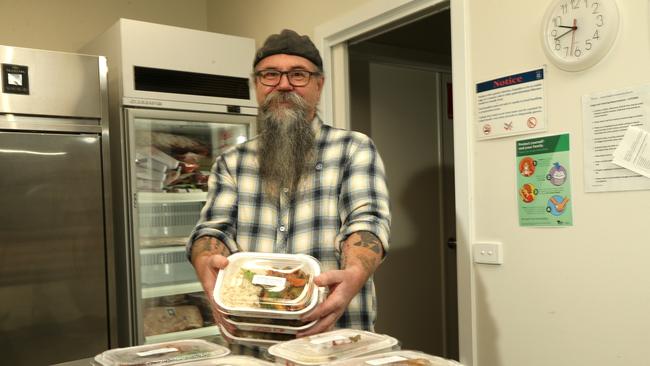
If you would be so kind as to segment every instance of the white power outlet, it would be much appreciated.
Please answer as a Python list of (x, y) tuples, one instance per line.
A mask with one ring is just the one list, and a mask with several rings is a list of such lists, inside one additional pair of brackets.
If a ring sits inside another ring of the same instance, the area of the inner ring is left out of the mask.
[(488, 264), (503, 264), (503, 253), (501, 243), (476, 243), (472, 245), (473, 253), (473, 260), (475, 263)]

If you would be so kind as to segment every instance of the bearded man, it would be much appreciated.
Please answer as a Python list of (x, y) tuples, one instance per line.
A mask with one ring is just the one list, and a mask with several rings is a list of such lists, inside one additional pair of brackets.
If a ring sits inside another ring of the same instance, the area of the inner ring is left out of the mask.
[[(217, 272), (226, 267), (228, 255), (241, 251), (309, 254), (319, 260), (323, 271), (315, 280), (316, 285), (329, 288), (328, 298), (302, 319), (306, 322), (317, 321), (313, 326), (297, 335), (306, 336), (335, 328), (351, 328), (373, 330), (376, 314), (376, 299), (372, 275), (382, 261), (388, 249), (390, 214), (383, 164), (373, 142), (366, 135), (325, 125), (316, 114), (324, 79), (319, 52), (309, 38), (285, 29), (279, 34), (271, 35), (257, 52), (253, 65), (257, 99), (259, 106), (258, 120), (259, 136), (230, 149), (217, 158), (211, 172), (207, 201), (187, 247), (187, 253), (211, 302)], [(224, 321), (212, 302), (214, 319), (228, 330), (233, 330), (231, 325)]]

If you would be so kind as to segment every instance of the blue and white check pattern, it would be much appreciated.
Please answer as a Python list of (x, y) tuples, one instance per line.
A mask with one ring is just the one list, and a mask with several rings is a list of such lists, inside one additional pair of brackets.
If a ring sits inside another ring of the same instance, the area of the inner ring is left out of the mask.
[[(320, 260), (323, 271), (339, 269), (341, 244), (352, 232), (369, 231), (381, 239), (385, 254), (388, 250), (390, 218), (388, 194), (383, 163), (371, 139), (361, 133), (334, 128), (315, 118), (313, 125), (316, 132), (317, 154), (313, 169), (300, 182), (296, 201), (292, 204), (283, 192), (279, 202), (270, 200), (264, 192), (260, 178), (257, 158), (258, 140), (252, 139), (245, 143), (233, 147), (217, 158), (211, 172), (208, 195), (198, 223), (190, 237), (188, 255), (191, 250), (191, 243), (202, 236), (213, 236), (222, 241), (232, 252), (247, 251), (308, 254)], [(337, 322), (337, 327), (373, 330), (376, 314), (376, 298), (372, 276)]]

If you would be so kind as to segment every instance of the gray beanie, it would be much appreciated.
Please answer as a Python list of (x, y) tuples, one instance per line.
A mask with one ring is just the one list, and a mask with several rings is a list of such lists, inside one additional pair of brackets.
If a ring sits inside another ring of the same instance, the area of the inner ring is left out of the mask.
[(285, 54), (299, 56), (303, 57), (309, 60), (317, 66), (319, 70), (322, 70), (322, 60), (318, 50), (308, 36), (301, 36), (293, 30), (285, 29), (279, 34), (274, 34), (269, 36), (261, 47), (257, 50), (253, 64), (254, 68), (263, 58), (277, 54)]

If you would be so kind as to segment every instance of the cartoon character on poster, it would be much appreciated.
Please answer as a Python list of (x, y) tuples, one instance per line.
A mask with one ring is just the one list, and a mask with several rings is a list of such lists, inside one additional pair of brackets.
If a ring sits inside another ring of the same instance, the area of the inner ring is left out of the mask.
[(567, 178), (567, 172), (565, 168), (559, 162), (555, 162), (549, 171), (546, 177), (552, 185), (558, 186), (563, 185)]
[(538, 193), (538, 191), (534, 185), (530, 183), (524, 183), (520, 189), (520, 196), (523, 202), (528, 203), (532, 202), (536, 199), (535, 198)]
[(533, 175), (535, 171), (536, 163), (531, 157), (525, 157), (520, 161), (519, 166), (519, 170), (521, 175), (525, 177), (528, 177)]

